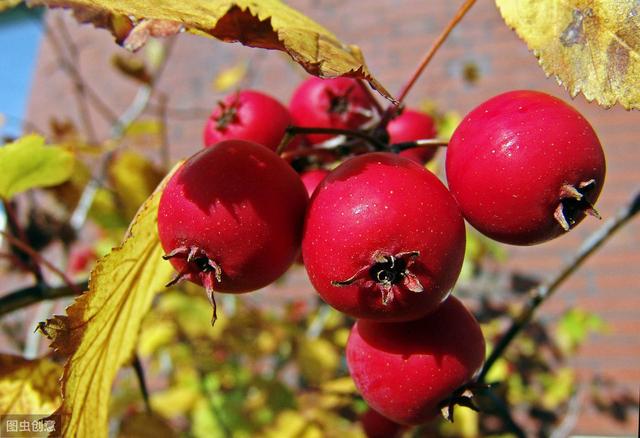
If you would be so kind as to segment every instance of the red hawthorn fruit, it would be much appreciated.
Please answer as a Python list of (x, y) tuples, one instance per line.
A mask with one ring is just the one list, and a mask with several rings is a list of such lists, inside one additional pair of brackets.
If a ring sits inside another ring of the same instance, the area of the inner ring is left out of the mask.
[[(371, 119), (374, 109), (372, 99), (360, 86), (355, 79), (341, 77), (330, 79), (324, 79), (312, 77), (303, 82), (295, 91), (290, 102), (289, 108), (294, 126), (348, 129), (355, 130)], [(305, 136), (311, 145), (323, 142), (335, 136), (330, 134), (309, 134)]]
[(367, 438), (394, 438), (399, 437), (401, 433), (405, 428), (405, 426), (390, 420), (373, 409), (369, 408), (360, 418), (363, 429)]
[[(224, 140), (237, 139), (251, 141), (265, 146), (270, 149), (275, 151), (284, 136), (285, 130), (291, 123), (291, 117), (287, 108), (271, 96), (252, 90), (243, 90), (226, 96), (212, 112), (205, 125), (204, 132), (204, 146), (210, 146)], [(291, 149), (296, 145), (290, 145)]]
[(417, 319), (434, 309), (448, 295), (460, 272), (465, 250), (465, 232), (463, 220), (455, 201), (437, 177), (411, 160), (388, 153), (369, 153), (352, 158), (339, 166), (327, 176), (316, 190), (310, 202), (306, 217), (302, 248), (304, 262), (312, 284), (326, 302), (338, 310), (356, 318), (395, 321)]
[(443, 403), (455, 402), (454, 392), (472, 380), (483, 364), (485, 352), (485, 342), (480, 328), (474, 317), (457, 298), (451, 296), (432, 313), (416, 321), (393, 323), (360, 320), (353, 326), (346, 348), (347, 364), (356, 386), (367, 404), (387, 418), (400, 424), (417, 425), (430, 420), (437, 416)]
[(278, 278), (294, 261), (299, 251), (304, 214), (309, 197), (299, 177), (289, 165), (272, 151), (261, 145), (241, 140), (228, 140), (202, 150), (185, 162), (169, 181), (161, 197), (158, 213), (158, 233), (166, 256), (179, 273), (173, 283), (185, 279), (204, 286), (212, 300), (214, 291), (236, 293), (247, 292), (266, 286)]
[(521, 90), (508, 92), (489, 99), (468, 114), (456, 130), (447, 148), (446, 170), (449, 187), (468, 222), (485, 235), (505, 243), (520, 245), (530, 245), (543, 242), (563, 234), (582, 220), (586, 213), (599, 217), (593, 206), (599, 195), (604, 181), (606, 168), (604, 154), (596, 133), (585, 118), (573, 108), (561, 100), (541, 92)]
[(69, 257), (69, 263), (68, 261), (67, 271), (70, 275), (74, 275), (88, 271), (91, 264), (97, 260), (98, 256), (96, 252), (93, 248), (89, 247), (78, 247), (71, 250)]
[[(436, 134), (435, 124), (433, 118), (427, 114), (416, 110), (406, 109), (400, 115), (389, 122), (387, 129), (390, 144), (416, 141), (422, 139), (428, 139), (435, 138)], [(435, 147), (417, 147), (404, 150), (399, 155), (410, 159), (422, 165), (423, 165), (433, 158), (437, 150)]]
[(307, 190), (309, 197), (311, 197), (315, 190), (321, 182), (329, 173), (329, 171), (325, 169), (315, 169), (307, 171), (300, 174), (300, 177)]

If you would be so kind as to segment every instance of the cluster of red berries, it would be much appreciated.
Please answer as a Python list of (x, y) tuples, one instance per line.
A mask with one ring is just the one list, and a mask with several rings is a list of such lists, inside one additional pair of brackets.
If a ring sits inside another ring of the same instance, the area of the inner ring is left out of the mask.
[[(424, 167), (435, 151), (410, 142), (436, 136), (432, 118), (411, 109), (389, 118), (359, 82), (346, 78), (327, 80), (311, 78), (295, 91), (288, 109), (273, 98), (251, 90), (229, 95), (213, 112), (204, 130), (205, 148), (185, 162), (168, 182), (159, 205), (158, 228), (162, 246), (179, 274), (174, 281), (186, 279), (205, 286), (215, 310), (214, 291), (236, 293), (252, 291), (274, 282), (300, 255), (312, 284), (327, 304), (357, 319), (348, 341), (346, 355), (350, 372), (365, 401), (376, 411), (397, 423), (418, 424), (431, 419), (456, 391), (471, 381), (482, 366), (486, 346), (478, 323), (458, 299), (449, 295), (459, 275), (465, 252), (465, 219), (486, 235), (503, 242), (528, 245), (551, 239), (577, 224), (586, 213), (597, 214), (593, 206), (603, 184), (605, 165), (601, 146), (589, 123), (569, 105), (548, 95), (530, 91), (515, 91), (494, 97), (468, 114), (455, 132), (447, 148), (446, 167), (449, 189)], [(307, 130), (284, 149), (293, 159), (287, 161), (275, 152), (293, 125)], [(349, 136), (348, 131), (366, 134), (375, 140), (374, 149), (358, 149), (363, 136)], [(341, 164), (327, 163), (342, 154)], [(404, 144), (401, 153), (391, 145)]]

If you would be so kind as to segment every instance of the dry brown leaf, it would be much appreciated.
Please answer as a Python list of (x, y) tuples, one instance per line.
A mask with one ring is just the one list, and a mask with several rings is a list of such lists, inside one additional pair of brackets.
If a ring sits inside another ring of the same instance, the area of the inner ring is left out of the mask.
[[(147, 1), (115, 0), (31, 0), (32, 4), (71, 8), (82, 22), (92, 21), (96, 26), (109, 28), (119, 41), (125, 41), (125, 46), (134, 50), (142, 46), (149, 36), (167, 36), (185, 29), (191, 32), (212, 36), (226, 42), (239, 42), (248, 46), (285, 51), (311, 74), (323, 77), (347, 76), (367, 80), (380, 94), (393, 101), (392, 97), (371, 74), (358, 47), (341, 43), (334, 34), (296, 10), (277, 0), (184, 0), (180, 1), (166, 0)], [(135, 25), (128, 35), (123, 35), (127, 28), (122, 17), (131, 17)], [(120, 17), (117, 21), (112, 17)]]
[(594, 100), (606, 108), (618, 103), (627, 109), (640, 109), (640, 2), (632, 0), (495, 0), (507, 24), (514, 29), (539, 59), (541, 65), (547, 75), (554, 75), (560, 84), (564, 85), (573, 97), (581, 92), (589, 101)]

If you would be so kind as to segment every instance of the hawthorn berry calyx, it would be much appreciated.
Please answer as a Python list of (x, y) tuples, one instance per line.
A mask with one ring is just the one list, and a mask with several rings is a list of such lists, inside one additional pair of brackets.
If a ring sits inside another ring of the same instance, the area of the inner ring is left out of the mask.
[(188, 247), (184, 246), (175, 249), (162, 257), (165, 260), (170, 260), (176, 258), (184, 258), (188, 266), (180, 272), (164, 287), (170, 287), (184, 280), (188, 279), (198, 284), (202, 284), (213, 309), (211, 324), (213, 326), (217, 319), (217, 305), (215, 299), (214, 292), (215, 283), (222, 283), (222, 271), (219, 265), (208, 256), (204, 250), (195, 246)]
[(219, 114), (215, 115), (212, 115), (210, 119), (215, 123), (215, 128), (220, 131), (225, 130), (229, 124), (233, 123), (238, 121), (239, 96), (237, 96), (236, 99), (227, 104), (225, 101), (218, 101)]
[(409, 269), (420, 255), (420, 251), (411, 251), (398, 253), (394, 255), (386, 255), (378, 252), (374, 254), (372, 263), (366, 265), (350, 278), (343, 281), (332, 281), (333, 286), (348, 286), (357, 283), (361, 284), (366, 288), (371, 288), (380, 292), (382, 299), (382, 304), (386, 306), (393, 300), (395, 295), (399, 292), (398, 288), (403, 287), (412, 292), (419, 293), (425, 291), (418, 277)]
[(563, 184), (560, 190), (560, 200), (554, 214), (556, 220), (565, 231), (569, 231), (572, 227), (576, 225), (580, 218), (585, 213), (598, 219), (602, 219), (600, 215), (588, 198), (590, 194), (597, 186), (595, 179), (579, 183), (577, 187), (570, 184)]

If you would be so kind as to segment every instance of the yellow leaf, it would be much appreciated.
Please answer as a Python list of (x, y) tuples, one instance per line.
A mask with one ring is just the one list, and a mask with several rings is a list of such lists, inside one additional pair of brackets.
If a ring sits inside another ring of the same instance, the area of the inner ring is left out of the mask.
[(8, 199), (19, 193), (33, 188), (54, 186), (63, 182), (71, 177), (74, 166), (74, 157), (72, 153), (60, 147), (52, 146), (46, 146), (43, 138), (37, 135), (27, 135), (13, 142), (0, 147), (0, 197)]
[(263, 435), (268, 438), (289, 438), (298, 437), (304, 430), (307, 424), (307, 421), (303, 415), (296, 411), (290, 410), (285, 410), (278, 415), (275, 422), (265, 431)]
[(6, 10), (14, 7), (21, 3), (22, 0), (0, 0), (0, 12), (2, 12)]
[(479, 429), (478, 425), (479, 421), (479, 413), (467, 407), (457, 405), (454, 410), (453, 422), (442, 422), (440, 433), (444, 436), (450, 436), (462, 438), (474, 438), (479, 436)]
[(301, 13), (278, 0), (185, 0), (181, 1), (161, 0), (150, 2), (123, 0), (34, 0), (32, 4), (41, 4), (53, 7), (71, 7), (86, 20), (93, 16), (99, 19), (95, 24), (114, 30), (112, 24), (105, 16), (127, 16), (136, 19), (138, 23), (126, 38), (125, 46), (132, 49), (140, 48), (150, 36), (165, 36), (186, 29), (194, 33), (211, 36), (226, 42), (238, 42), (247, 46), (284, 51), (311, 74), (323, 77), (346, 76), (365, 79), (386, 98), (393, 100), (391, 96), (369, 72), (360, 49), (356, 46), (342, 44), (334, 34)]
[(62, 367), (46, 357), (33, 360), (28, 360), (21, 357), (7, 354), (0, 354), (0, 415), (12, 414), (33, 415), (50, 415), (60, 403), (59, 386), (59, 379), (62, 373)]
[(173, 321), (162, 319), (153, 319), (153, 320), (145, 322), (144, 327), (140, 334), (137, 350), (141, 357), (148, 357), (154, 353), (163, 346), (167, 345), (175, 340), (177, 330), (175, 324)]
[(128, 136), (151, 135), (159, 135), (162, 131), (163, 127), (161, 122), (157, 120), (137, 120), (128, 125), (125, 130), (125, 135)]
[(239, 86), (240, 82), (244, 79), (247, 73), (247, 63), (239, 63), (236, 65), (225, 69), (218, 73), (213, 83), (214, 90), (218, 92), (223, 92), (232, 88)]
[(133, 216), (145, 200), (162, 179), (162, 173), (149, 161), (144, 157), (138, 154), (124, 151), (118, 154), (116, 158), (113, 160), (109, 169), (109, 175), (111, 183), (116, 194), (116, 197), (122, 212), (128, 221)]
[(301, 374), (312, 384), (321, 384), (333, 376), (339, 365), (340, 358), (334, 345), (322, 338), (306, 339), (300, 343), (297, 359)]
[(143, 413), (134, 414), (123, 419), (118, 436), (120, 438), (169, 438), (177, 436), (165, 419), (155, 414)]
[(169, 263), (162, 260), (163, 253), (157, 237), (156, 224), (157, 210), (163, 183), (136, 215), (122, 245), (100, 260), (91, 273), (89, 291), (77, 298), (67, 310), (65, 317), (55, 317), (44, 326), (44, 331), (53, 326), (58, 329), (52, 333), (54, 349), (66, 344), (74, 347), (70, 357), (65, 365), (62, 384), (63, 402), (55, 413), (62, 415), (63, 436), (80, 436), (107, 437), (107, 417), (111, 388), (118, 369), (129, 360), (135, 347), (141, 324), (155, 294), (169, 280), (172, 269)]
[(342, 377), (327, 382), (322, 384), (320, 388), (324, 392), (339, 394), (355, 394), (358, 392), (353, 381), (352, 377)]
[(602, 106), (609, 107), (618, 102), (626, 109), (640, 109), (640, 4), (635, 0), (495, 0), (507, 24), (514, 29), (539, 59), (541, 65), (547, 75), (554, 75), (560, 84), (564, 85), (572, 97), (581, 92), (590, 101), (595, 99)]
[(151, 405), (153, 410), (168, 418), (178, 417), (187, 413), (195, 407), (202, 398), (198, 387), (193, 385), (175, 385), (163, 391), (156, 392), (151, 395)]

